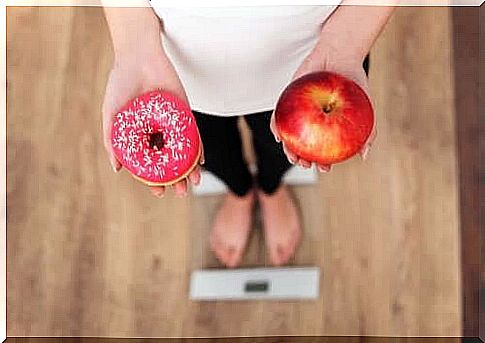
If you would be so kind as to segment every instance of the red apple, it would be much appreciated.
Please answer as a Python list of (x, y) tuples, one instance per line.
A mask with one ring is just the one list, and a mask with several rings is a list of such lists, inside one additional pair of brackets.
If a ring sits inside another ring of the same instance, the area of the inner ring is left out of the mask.
[(276, 128), (287, 149), (303, 159), (312, 162), (323, 165), (329, 165), (341, 162), (353, 156), (361, 150), (369, 137), (374, 125), (374, 115), (371, 103), (364, 90), (353, 81), (335, 73), (325, 72), (316, 72), (301, 77), (292, 82), (282, 93), (277, 103), (275, 111), (275, 120)]

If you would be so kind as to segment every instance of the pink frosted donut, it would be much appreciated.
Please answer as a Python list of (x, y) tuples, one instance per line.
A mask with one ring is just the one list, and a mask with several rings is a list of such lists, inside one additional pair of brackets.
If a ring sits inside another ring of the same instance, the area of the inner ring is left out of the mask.
[(149, 185), (158, 186), (166, 186), (177, 182), (186, 177), (195, 167), (198, 163), (201, 151), (200, 136), (193, 114), (186, 103), (168, 92), (158, 90), (145, 93), (129, 101), (114, 117), (111, 133), (112, 144), (115, 156), (124, 167), (136, 178)]

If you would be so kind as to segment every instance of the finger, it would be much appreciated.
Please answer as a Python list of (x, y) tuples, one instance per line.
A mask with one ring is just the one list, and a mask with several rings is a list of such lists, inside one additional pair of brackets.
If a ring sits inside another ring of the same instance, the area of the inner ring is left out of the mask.
[(151, 193), (155, 196), (159, 198), (162, 198), (164, 196), (165, 192), (165, 187), (161, 186), (151, 186), (150, 189)]
[(121, 163), (118, 161), (114, 154), (111, 143), (110, 141), (105, 141), (104, 145), (105, 147), (105, 149), (108, 155), (109, 162), (112, 168), (115, 173), (119, 172), (119, 171), (122, 167)]
[(114, 153), (111, 142), (110, 135), (110, 130), (107, 131), (109, 132), (104, 134), (104, 146), (106, 151), (108, 155), (109, 162), (112, 168), (115, 173), (119, 171), (122, 167), (121, 163), (118, 161), (114, 154)]
[(365, 161), (367, 160), (368, 156), (377, 134), (376, 135), (376, 130), (374, 129), (369, 137), (367, 141), (359, 153), (361, 157), (362, 160)]
[(107, 103), (103, 104), (102, 112), (103, 122), (102, 120), (103, 130), (104, 146), (109, 158), (109, 162), (112, 168), (115, 173), (119, 171), (122, 167), (121, 163), (116, 159), (113, 149), (111, 139), (111, 131), (113, 119), (112, 111), (112, 107)]
[(367, 140), (366, 144), (368, 144), (372, 145), (374, 142), (377, 136), (377, 132), (376, 123), (374, 123), (374, 125), (370, 135), (369, 134), (369, 138)]
[(369, 158), (368, 157), (370, 150), (371, 146), (370, 144), (366, 144), (360, 152), (361, 159), (364, 161), (365, 161)]
[(318, 165), (317, 167), (319, 171), (323, 173), (327, 173), (331, 171), (331, 167), (333, 166), (330, 165)]
[(300, 158), (298, 161), (298, 164), (305, 169), (307, 169), (311, 168), (311, 162), (305, 160)]
[(296, 164), (298, 160), (298, 158), (295, 154), (288, 150), (285, 144), (283, 144), (283, 148), (284, 152), (286, 155), (288, 159), (291, 164)]
[(199, 159), (199, 163), (200, 165), (204, 165), (205, 163), (205, 157), (203, 144), (201, 142), (201, 154)]
[(121, 164), (114, 155), (115, 154), (110, 154), (109, 158), (110, 162), (111, 165), (114, 172), (117, 173), (121, 170), (122, 166)]
[(172, 186), (174, 192), (177, 197), (183, 197), (187, 195), (187, 183), (186, 179), (182, 179), (184, 180), (178, 182)]
[(281, 138), (278, 133), (276, 127), (275, 116), (274, 111), (271, 116), (270, 125), (270, 129), (273, 134), (275, 138), (275, 139), (278, 143), (281, 142)]
[(199, 185), (200, 183), (201, 178), (200, 169), (199, 167), (195, 167), (195, 168), (189, 175), (189, 181), (194, 185)]

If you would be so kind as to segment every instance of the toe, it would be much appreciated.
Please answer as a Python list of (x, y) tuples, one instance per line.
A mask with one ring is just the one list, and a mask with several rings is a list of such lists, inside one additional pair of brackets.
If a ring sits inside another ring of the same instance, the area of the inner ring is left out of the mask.
[(234, 246), (230, 246), (230, 247), (226, 249), (225, 264), (227, 267), (232, 268), (236, 267), (239, 263), (240, 257), (240, 251)]
[(284, 264), (288, 264), (291, 259), (294, 255), (295, 251), (295, 245), (291, 243), (287, 246), (281, 255), (281, 263)]
[(223, 263), (225, 255), (224, 254), (224, 249), (222, 244), (219, 240), (215, 239), (211, 239), (210, 242), (211, 249), (219, 261)]
[(226, 267), (230, 268), (234, 268), (238, 266), (240, 262), (242, 254), (241, 253), (242, 250), (238, 248), (235, 246), (230, 246), (222, 249), (221, 254), (221, 261)]
[(287, 263), (291, 257), (292, 256), (291, 247), (288, 245), (279, 245), (278, 248), (278, 259), (279, 265), (283, 265)]
[(216, 239), (211, 239), (211, 248), (217, 258), (221, 263), (227, 267), (232, 268), (237, 267), (241, 259), (242, 253), (241, 249), (239, 249), (235, 246), (231, 246), (227, 247), (223, 243)]
[(281, 255), (280, 257), (281, 250), (281, 246), (279, 245), (275, 245), (271, 247), (270, 248), (270, 261), (272, 265), (276, 266), (280, 266), (281, 264)]
[(298, 237), (297, 233), (292, 235), (290, 240), (284, 243), (279, 243), (274, 246), (270, 251), (270, 257), (271, 263), (275, 266), (281, 266), (287, 264), (294, 255), (298, 244)]

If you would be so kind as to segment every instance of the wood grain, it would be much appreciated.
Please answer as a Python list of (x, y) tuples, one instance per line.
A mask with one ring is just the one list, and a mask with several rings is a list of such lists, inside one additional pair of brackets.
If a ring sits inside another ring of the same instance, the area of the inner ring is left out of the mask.
[(478, 63), (479, 70), (478, 74), (479, 80), (479, 102), (477, 112), (479, 124), (479, 154), (478, 158), (479, 172), (479, 190), (478, 194), (479, 204), (479, 216), (478, 223), (480, 230), (481, 252), (480, 275), (480, 291), (479, 296), (480, 300), (479, 311), (479, 338), (485, 339), (485, 224), (485, 202), (482, 200), (485, 199), (485, 114), (483, 110), (485, 107), (485, 23), (485, 7), (483, 3), (479, 10), (479, 45), (480, 49), (478, 55), (479, 56)]
[(479, 112), (479, 14), (478, 8), (468, 7), (462, 7), (453, 9), (454, 60), (455, 70), (455, 94), (457, 145), (457, 149), (459, 160), (461, 229), (461, 250), (463, 290), (463, 335), (469, 337), (477, 337), (479, 333), (480, 245), (479, 210), (480, 204), (479, 183), (479, 139), (480, 135)]
[[(318, 186), (293, 189), (302, 209), (305, 238), (292, 265), (320, 265), (323, 273), (320, 298), (314, 302), (226, 302), (196, 303), (187, 299), (189, 277), (191, 269), (219, 266), (206, 247), (212, 216), (220, 201), (219, 197), (176, 199), (170, 195), (161, 200), (153, 198), (145, 188), (124, 172), (116, 176), (111, 172), (101, 142), (100, 104), (112, 57), (105, 23), (100, 8), (8, 8), (8, 165), (7, 186), (8, 214), (8, 335), (147, 336), (156, 336), (333, 335), (456, 336), (461, 334), (461, 307), (458, 198), (450, 10), (446, 8), (399, 8), (372, 52), (371, 85), (377, 112), (379, 137), (366, 164), (356, 159), (336, 167), (332, 173), (321, 177)], [(261, 266), (267, 263), (260, 221), (256, 219), (244, 266)]]

